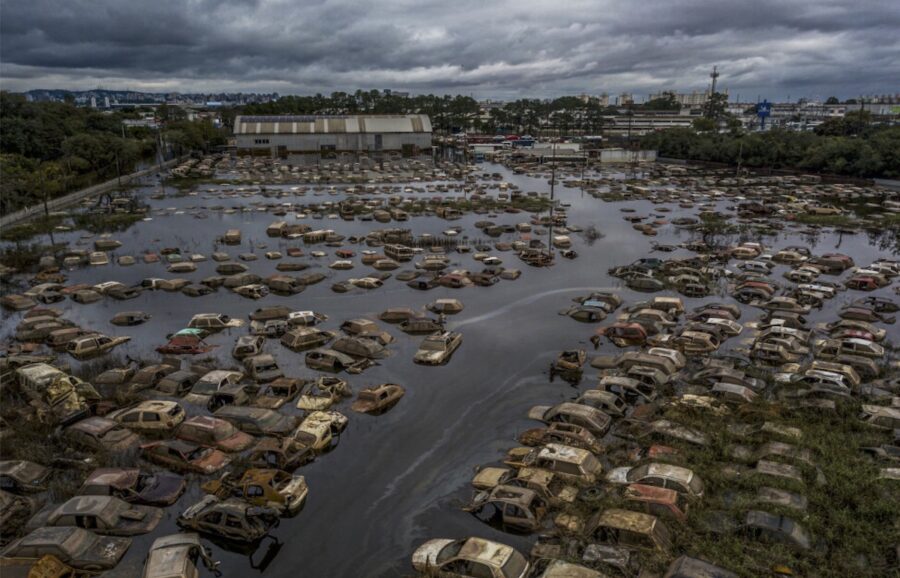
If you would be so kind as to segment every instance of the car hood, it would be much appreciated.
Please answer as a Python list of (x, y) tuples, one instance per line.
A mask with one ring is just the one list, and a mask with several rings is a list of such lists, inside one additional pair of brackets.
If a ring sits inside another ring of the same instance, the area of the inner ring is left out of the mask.
[(534, 420), (543, 421), (545, 415), (552, 406), (546, 406), (543, 405), (539, 406), (535, 406), (530, 409), (528, 413), (528, 418)]
[(129, 538), (123, 538), (99, 536), (95, 544), (80, 556), (87, 564), (98, 564), (107, 569), (114, 567), (123, 556), (130, 546), (133, 541)]
[(254, 444), (256, 438), (242, 431), (237, 431), (231, 436), (218, 442), (218, 447), (224, 451), (242, 451)]
[(412, 565), (419, 571), (424, 571), (429, 567), (435, 565), (438, 554), (448, 545), (455, 541), (452, 539), (432, 539), (419, 546), (412, 555)]
[(623, 484), (628, 483), (627, 476), (628, 472), (632, 469), (629, 467), (618, 467), (620, 468), (615, 468), (608, 473), (606, 478), (610, 483)]
[(444, 353), (443, 351), (423, 351), (419, 350), (415, 355), (415, 359), (430, 360), (439, 360)]
[(186, 488), (186, 481), (181, 477), (176, 475), (163, 473), (155, 473), (156, 482), (153, 485), (144, 489), (140, 494), (141, 500), (150, 504), (159, 505), (170, 505), (174, 503)]

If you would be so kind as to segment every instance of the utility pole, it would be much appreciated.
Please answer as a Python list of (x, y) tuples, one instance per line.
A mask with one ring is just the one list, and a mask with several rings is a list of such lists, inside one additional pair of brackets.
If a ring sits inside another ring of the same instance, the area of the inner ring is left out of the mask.
[(551, 258), (547, 265), (552, 264), (553, 254), (553, 235), (554, 217), (555, 195), (556, 165), (556, 151), (557, 143), (552, 143), (552, 158), (551, 181), (550, 197), (551, 203), (549, 211), (550, 221), (548, 231), (548, 256)]
[(121, 174), (120, 170), (119, 153), (117, 147), (114, 152), (115, 156), (115, 160), (117, 173), (117, 184), (120, 189), (122, 184), (121, 181)]
[(720, 75), (717, 70), (717, 66), (714, 65), (713, 72), (709, 75), (712, 80), (711, 85), (711, 95), (716, 94), (717, 80)]

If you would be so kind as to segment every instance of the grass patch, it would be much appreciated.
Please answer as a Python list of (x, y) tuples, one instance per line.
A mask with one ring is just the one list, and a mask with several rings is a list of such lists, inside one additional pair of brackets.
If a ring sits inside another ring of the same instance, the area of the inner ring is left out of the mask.
[(107, 214), (95, 213), (81, 213), (73, 216), (73, 222), (76, 228), (86, 230), (93, 233), (117, 232), (125, 230), (135, 223), (144, 219), (144, 213), (111, 213)]
[(28, 240), (38, 235), (50, 233), (56, 227), (60, 225), (64, 222), (66, 217), (59, 215), (44, 215), (14, 226), (4, 227), (2, 233), (0, 233), (0, 240), (14, 242), (19, 242)]
[(848, 215), (823, 215), (799, 214), (794, 218), (795, 222), (803, 224), (826, 226), (852, 226), (857, 224), (856, 218)]
[(17, 242), (15, 246), (7, 247), (0, 252), (0, 263), (13, 268), (19, 271), (26, 271), (38, 265), (41, 258), (46, 255), (55, 253), (65, 248), (65, 244), (59, 244), (54, 246), (37, 243), (23, 244)]

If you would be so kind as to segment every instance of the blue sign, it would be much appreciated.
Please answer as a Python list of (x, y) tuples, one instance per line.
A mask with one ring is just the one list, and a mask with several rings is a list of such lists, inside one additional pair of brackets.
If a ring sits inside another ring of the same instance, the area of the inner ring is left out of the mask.
[(771, 103), (766, 100), (762, 102), (757, 104), (756, 109), (756, 114), (760, 122), (760, 127), (763, 131), (765, 128), (766, 119), (770, 116), (772, 107)]

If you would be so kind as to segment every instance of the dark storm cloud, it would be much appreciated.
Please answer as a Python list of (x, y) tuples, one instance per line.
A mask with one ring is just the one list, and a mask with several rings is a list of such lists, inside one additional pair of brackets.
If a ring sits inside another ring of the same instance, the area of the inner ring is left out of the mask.
[(0, 73), (5, 88), (129, 88), (141, 90), (234, 90), (308, 93), (376, 87), (508, 97), (625, 90), (642, 94), (664, 88), (704, 89), (714, 63), (722, 70), (721, 83), (733, 93), (782, 97), (787, 94), (855, 96), (862, 93), (898, 91), (900, 74), (900, 4), (894, 0), (860, 1), (809, 0), (785, 1), (645, 0), (639, 3), (598, 0), (535, 1), (531, 0), (384, 1), (206, 0), (10, 0), (0, 4)]

